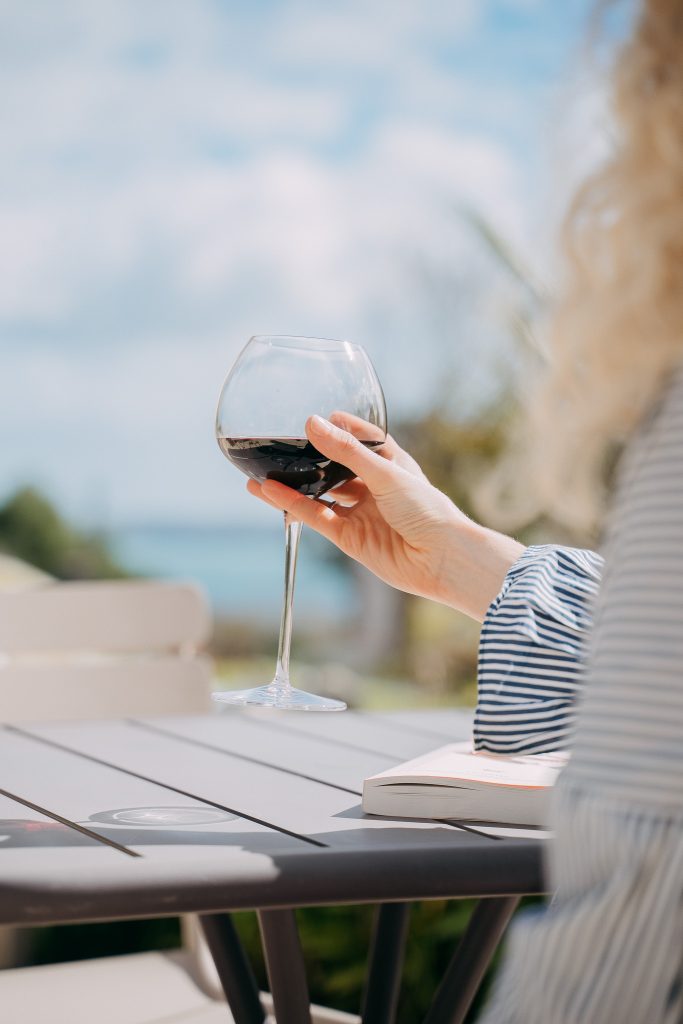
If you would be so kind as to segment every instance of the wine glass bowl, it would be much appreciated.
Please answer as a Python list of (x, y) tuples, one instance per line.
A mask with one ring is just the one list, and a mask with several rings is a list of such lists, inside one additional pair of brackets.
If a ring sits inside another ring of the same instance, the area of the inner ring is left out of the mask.
[[(304, 425), (311, 415), (321, 415), (349, 431), (370, 448), (378, 447), (386, 438), (386, 409), (381, 386), (368, 355), (361, 346), (342, 341), (291, 336), (255, 336), (245, 346), (228, 375), (220, 395), (216, 419), (216, 435), (221, 452), (241, 471), (259, 483), (272, 478), (315, 500), (353, 476), (347, 468), (324, 457), (307, 438)], [(214, 699), (231, 704), (306, 710), (343, 710), (346, 704), (292, 688), (289, 679), (289, 658), (293, 589), (301, 525), (285, 514), (285, 593), (275, 678), (270, 684), (252, 689), (214, 693)]]

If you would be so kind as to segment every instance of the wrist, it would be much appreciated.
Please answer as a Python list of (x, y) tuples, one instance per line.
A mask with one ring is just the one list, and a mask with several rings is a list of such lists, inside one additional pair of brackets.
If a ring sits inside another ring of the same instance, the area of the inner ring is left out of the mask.
[(464, 518), (455, 524), (455, 534), (444, 552), (442, 570), (439, 574), (439, 592), (438, 600), (482, 623), (491, 603), (499, 593), (508, 572), (525, 550), (525, 546), (512, 538)]

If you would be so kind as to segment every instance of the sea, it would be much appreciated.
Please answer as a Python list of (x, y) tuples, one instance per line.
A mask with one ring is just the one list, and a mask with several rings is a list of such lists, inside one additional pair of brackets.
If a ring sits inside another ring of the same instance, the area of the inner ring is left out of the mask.
[[(106, 537), (110, 550), (119, 563), (132, 573), (157, 578), (196, 582), (205, 590), (216, 617), (277, 625), (282, 605), (284, 561), (284, 530), (259, 526), (193, 526), (160, 524), (127, 525), (108, 531)], [(295, 614), (297, 618), (306, 617), (308, 624), (342, 623), (353, 614), (356, 594), (351, 564), (320, 537), (304, 529), (300, 545), (295, 590)]]

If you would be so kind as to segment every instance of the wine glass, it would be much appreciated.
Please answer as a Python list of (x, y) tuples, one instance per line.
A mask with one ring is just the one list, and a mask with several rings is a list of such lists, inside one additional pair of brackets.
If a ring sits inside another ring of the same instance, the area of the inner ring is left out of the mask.
[[(377, 448), (386, 438), (386, 408), (381, 386), (368, 355), (361, 346), (342, 341), (292, 336), (257, 336), (250, 339), (228, 375), (220, 394), (216, 420), (216, 435), (222, 453), (246, 475), (260, 482), (270, 478), (279, 481), (316, 500), (353, 476), (350, 470), (322, 456), (305, 436), (305, 423), (309, 416), (319, 414), (352, 431), (366, 445)], [(292, 688), (289, 677), (292, 607), (297, 555), (302, 525), (285, 513), (285, 587), (275, 675), (271, 683), (251, 689), (213, 693), (214, 700), (241, 706), (258, 706), (311, 711), (344, 711), (346, 703)]]

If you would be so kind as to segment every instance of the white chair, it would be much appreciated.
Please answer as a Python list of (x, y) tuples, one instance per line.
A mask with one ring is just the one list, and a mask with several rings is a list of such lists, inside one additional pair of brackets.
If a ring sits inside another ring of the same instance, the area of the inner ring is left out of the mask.
[[(59, 720), (202, 712), (210, 707), (211, 663), (200, 651), (210, 633), (211, 617), (203, 594), (192, 585), (144, 581), (40, 583), (31, 589), (0, 593), (0, 722)], [(0, 1002), (3, 1019), (14, 1024), (87, 1024), (163, 1024), (230, 1024), (232, 1017), (222, 999), (222, 988), (196, 918), (189, 916), (182, 919), (183, 949), (172, 953), (153, 952), (36, 967), (0, 970)], [(355, 1024), (359, 1017), (312, 1007), (312, 1024)], [(7, 964), (19, 933), (0, 929), (0, 954)], [(273, 1009), (268, 995), (261, 996), (266, 1013)]]
[(51, 583), (15, 593), (0, 593), (0, 721), (11, 721), (103, 718), (130, 715), (189, 713), (205, 710), (209, 704), (211, 675), (210, 662), (198, 652), (210, 634), (211, 617), (203, 594), (192, 585), (145, 581)]
[[(0, 971), (0, 1003), (2, 1007), (2, 1020), (10, 1024), (102, 1024), (231, 1024), (233, 1018), (224, 1002), (210, 998), (195, 981), (188, 965), (186, 952), (180, 951), (171, 953), (150, 952), (71, 963), (12, 969)], [(311, 1006), (311, 1024), (360, 1024), (357, 1016)], [(265, 1024), (275, 1024), (270, 996), (264, 992), (261, 998), (267, 1016)]]

